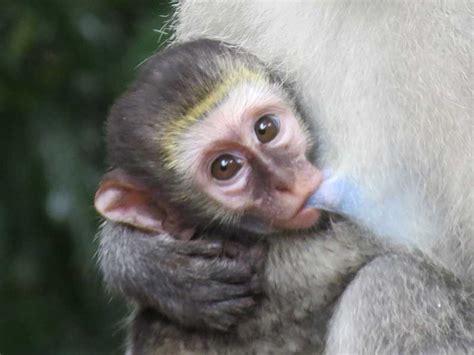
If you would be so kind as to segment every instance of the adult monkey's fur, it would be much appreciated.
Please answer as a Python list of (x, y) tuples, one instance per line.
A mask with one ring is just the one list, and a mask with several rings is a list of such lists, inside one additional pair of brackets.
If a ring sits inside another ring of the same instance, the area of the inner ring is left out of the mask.
[(473, 3), (469, 1), (425, 2), (342, 1), (338, 2), (217, 2), (185, 1), (179, 5), (176, 26), (178, 41), (201, 37), (215, 38), (241, 46), (288, 74), (310, 115), (316, 119), (318, 140), (321, 144), (319, 155), (322, 162), (337, 167), (380, 195), (407, 193), (411, 215), (417, 234), (397, 236), (394, 241), (422, 251), (425, 261), (396, 256), (381, 257), (364, 267), (342, 296), (329, 332), (328, 353), (422, 352), (467, 352), (474, 345), (472, 288), (474, 277), (473, 159), (472, 30)]

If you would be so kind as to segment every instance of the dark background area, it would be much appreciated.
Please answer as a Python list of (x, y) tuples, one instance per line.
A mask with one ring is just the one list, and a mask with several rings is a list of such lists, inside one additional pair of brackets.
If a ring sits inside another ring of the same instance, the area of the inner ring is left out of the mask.
[(95, 235), (100, 221), (93, 208), (93, 195), (105, 168), (103, 127), (107, 112), (113, 101), (128, 85), (138, 64), (157, 50), (166, 37), (159, 32), (172, 13), (168, 2), (149, 0), (53, 0), (29, 1), (0, 1), (0, 143), (3, 157), (0, 163), (0, 354), (123, 354), (123, 320), (127, 310), (120, 302), (111, 300), (102, 287), (95, 261), (96, 242)]

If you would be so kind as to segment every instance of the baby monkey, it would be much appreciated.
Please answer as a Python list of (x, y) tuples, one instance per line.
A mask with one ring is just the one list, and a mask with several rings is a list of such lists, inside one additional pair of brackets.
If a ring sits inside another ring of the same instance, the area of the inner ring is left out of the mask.
[[(229, 333), (207, 332), (185, 328), (170, 321), (145, 305), (139, 305), (131, 327), (130, 348), (132, 354), (210, 353), (229, 354), (318, 352), (322, 350), (327, 322), (331, 315), (333, 305), (351, 277), (373, 253), (372, 245), (355, 227), (343, 220), (332, 224), (330, 229), (315, 228), (321, 219), (321, 211), (307, 206), (307, 201), (321, 183), (322, 174), (308, 159), (311, 143), (306, 123), (291, 92), (282, 80), (252, 55), (217, 41), (202, 39), (173, 46), (150, 58), (127, 93), (114, 104), (107, 122), (107, 142), (109, 159), (113, 170), (105, 176), (95, 196), (95, 207), (105, 219), (149, 234), (166, 234), (182, 240), (202, 238), (217, 232), (231, 239), (259, 241), (263, 239), (268, 245), (263, 281), (263, 299), (254, 316), (245, 320)], [(144, 249), (141, 258), (148, 258)]]

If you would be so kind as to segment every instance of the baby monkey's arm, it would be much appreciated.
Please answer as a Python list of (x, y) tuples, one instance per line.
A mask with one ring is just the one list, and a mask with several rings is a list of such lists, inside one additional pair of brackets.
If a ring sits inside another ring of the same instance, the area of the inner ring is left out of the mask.
[[(95, 203), (98, 210), (107, 220), (100, 232), (99, 261), (106, 284), (114, 292), (132, 301), (142, 308), (153, 308), (172, 320), (186, 327), (200, 328), (204, 327), (226, 331), (238, 322), (243, 317), (251, 314), (256, 303), (254, 297), (260, 293), (260, 275), (263, 270), (264, 250), (257, 246), (251, 248), (237, 243), (224, 242), (216, 239), (184, 240), (172, 237), (164, 227), (177, 231), (179, 226), (173, 226), (161, 219), (165, 206), (150, 205), (146, 195), (148, 191), (140, 184), (121, 171), (115, 171), (106, 175), (96, 195)], [(189, 228), (185, 228), (185, 234), (189, 235)]]

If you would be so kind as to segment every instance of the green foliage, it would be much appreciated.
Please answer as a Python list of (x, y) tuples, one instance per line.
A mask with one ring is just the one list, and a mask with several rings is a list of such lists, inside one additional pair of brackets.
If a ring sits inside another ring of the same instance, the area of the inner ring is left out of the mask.
[(115, 354), (123, 352), (123, 335), (122, 319), (126, 313), (123, 306), (109, 299), (101, 284), (94, 258), (97, 242), (94, 237), (100, 220), (93, 210), (93, 194), (105, 167), (104, 159), (103, 124), (109, 108), (115, 97), (125, 89), (139, 63), (155, 51), (166, 37), (152, 29), (161, 29), (172, 10), (167, 2), (112, 0), (48, 0), (36, 1), (16, 0), (0, 3), (0, 143), (3, 153), (0, 176), (0, 354)]

